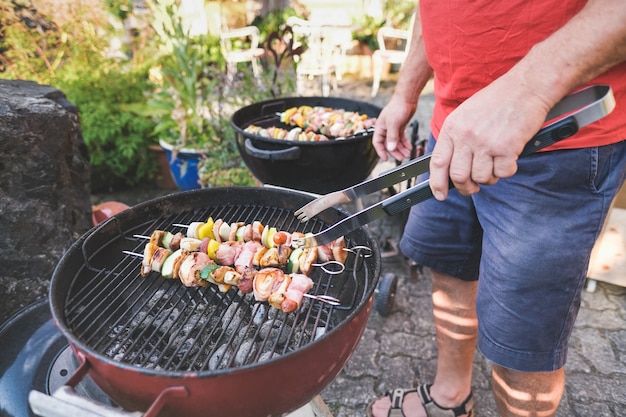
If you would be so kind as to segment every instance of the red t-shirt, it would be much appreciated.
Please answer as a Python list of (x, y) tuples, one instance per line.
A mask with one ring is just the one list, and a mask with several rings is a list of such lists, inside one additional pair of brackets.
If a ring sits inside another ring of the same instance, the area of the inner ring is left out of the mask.
[[(502, 0), (498, 1), (484, 0), (465, 1), (453, 0), (420, 0), (420, 10), (423, 36), (429, 62), (434, 71), (434, 84), (436, 100), (431, 127), (433, 134), (437, 137), (444, 120), (460, 103), (506, 72), (528, 52), (533, 45), (541, 41), (561, 27), (584, 6), (586, 0), (561, 1), (549, 0)], [(559, 149), (606, 145), (626, 139), (626, 63), (622, 63), (587, 84), (607, 84), (611, 86), (616, 100), (616, 106), (612, 113), (602, 119), (583, 128), (575, 135), (554, 145), (548, 149)]]

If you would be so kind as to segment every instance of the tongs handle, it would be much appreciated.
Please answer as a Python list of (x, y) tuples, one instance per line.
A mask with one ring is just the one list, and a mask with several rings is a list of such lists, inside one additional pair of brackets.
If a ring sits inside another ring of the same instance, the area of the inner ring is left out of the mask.
[[(610, 113), (615, 108), (615, 101), (610, 87), (605, 85), (597, 85), (588, 87), (562, 99), (549, 113), (547, 119), (548, 123), (527, 143), (520, 156), (526, 156), (539, 150), (571, 136), (578, 132), (579, 128), (596, 121)], [(344, 219), (316, 234), (299, 240), (297, 243), (309, 247), (327, 244), (353, 230), (381, 217), (395, 215), (409, 208), (414, 205), (433, 197), (429, 181), (427, 180), (414, 186)], [(420, 165), (429, 164), (430, 154), (418, 159)], [(408, 164), (414, 164), (418, 161), (412, 161)], [(454, 186), (450, 181), (450, 187)], [(362, 185), (358, 184), (354, 189)]]
[[(578, 124), (573, 116), (541, 129), (525, 147), (520, 157), (526, 156), (533, 153), (558, 141), (566, 138), (574, 134), (578, 131)], [(406, 190), (386, 199), (382, 203), (382, 207), (387, 214), (391, 216), (399, 213), (409, 208), (414, 205), (434, 197), (428, 179)], [(454, 184), (450, 180), (449, 185), (450, 189), (454, 188)], [(426, 156), (430, 159), (430, 154)]]
[[(525, 156), (573, 135), (577, 132), (579, 128), (597, 120), (609, 113), (616, 106), (610, 87), (606, 85), (594, 85), (567, 96), (557, 103), (547, 116), (546, 121), (554, 121), (540, 130), (526, 146), (520, 156)], [(339, 191), (322, 196), (302, 207), (295, 214), (301, 221), (307, 221), (315, 215), (334, 205), (354, 201), (372, 193), (389, 187), (429, 171), (430, 155), (425, 155), (399, 165), (385, 172), (380, 175)]]
[[(599, 85), (586, 88), (564, 98), (548, 113), (547, 121), (558, 119), (547, 124), (528, 142), (519, 157), (527, 156), (539, 150), (552, 145), (577, 133), (580, 128), (605, 116), (611, 112), (615, 106), (615, 101), (609, 86)], [(433, 197), (429, 179), (383, 201), (381, 205), (388, 215), (394, 215), (403, 211), (414, 205)], [(450, 180), (449, 187), (454, 189), (454, 184)], [(565, 118), (557, 119), (568, 114)]]

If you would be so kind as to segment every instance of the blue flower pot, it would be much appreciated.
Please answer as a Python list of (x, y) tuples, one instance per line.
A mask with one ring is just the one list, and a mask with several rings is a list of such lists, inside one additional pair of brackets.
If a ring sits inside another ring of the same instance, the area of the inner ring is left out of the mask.
[(162, 140), (160, 140), (161, 147), (165, 150), (171, 173), (174, 180), (179, 190), (184, 191), (202, 188), (199, 182), (198, 165), (203, 156), (199, 153), (188, 149), (183, 149), (173, 153), (173, 146)]

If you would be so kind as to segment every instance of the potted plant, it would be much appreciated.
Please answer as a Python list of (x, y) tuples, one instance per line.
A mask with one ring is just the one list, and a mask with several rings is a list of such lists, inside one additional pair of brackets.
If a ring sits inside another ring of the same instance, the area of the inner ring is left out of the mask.
[(147, 3), (152, 13), (151, 25), (157, 37), (161, 53), (158, 63), (150, 71), (150, 79), (156, 88), (148, 102), (149, 110), (157, 122), (155, 133), (158, 137), (160, 145), (167, 153), (172, 175), (179, 189), (185, 190), (201, 187), (198, 171), (202, 159), (210, 159), (212, 167), (223, 169), (236, 162), (238, 156), (236, 148), (231, 144), (234, 140), (234, 133), (229, 125), (228, 104), (225, 99), (224, 88), (225, 82), (219, 52), (219, 41), (201, 38), (192, 38), (183, 27), (176, 0), (148, 0)]
[[(254, 178), (245, 165), (237, 148), (234, 129), (230, 126), (230, 117), (238, 109), (251, 103), (295, 92), (295, 74), (284, 74), (293, 68), (283, 69), (281, 65), (283, 58), (292, 58), (293, 51), (284, 52), (272, 62), (268, 57), (268, 70), (262, 74), (263, 82), (259, 83), (250, 72), (239, 72), (233, 77), (227, 77), (224, 70), (226, 66), (220, 50), (219, 38), (212, 36), (192, 37), (186, 32), (178, 11), (178, 0), (146, 0), (153, 16), (151, 24), (161, 51), (158, 63), (150, 70), (150, 79), (156, 87), (147, 103), (148, 111), (157, 121), (155, 132), (163, 149), (168, 153), (172, 175), (181, 190), (213, 186), (255, 185)], [(284, 33), (273, 32), (274, 38)]]

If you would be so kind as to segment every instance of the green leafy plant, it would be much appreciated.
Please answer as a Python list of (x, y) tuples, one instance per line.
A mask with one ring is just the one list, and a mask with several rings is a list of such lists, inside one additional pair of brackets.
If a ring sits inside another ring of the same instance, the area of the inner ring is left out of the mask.
[[(201, 167), (207, 185), (250, 185), (252, 180), (237, 150), (234, 131), (230, 125), (230, 117), (235, 110), (251, 103), (293, 93), (295, 89), (295, 77), (287, 59), (277, 63), (268, 58), (262, 82), (255, 80), (247, 70), (237, 74), (227, 83), (218, 38), (210, 36), (192, 38), (186, 34), (177, 13), (180, 0), (148, 0), (149, 14), (144, 11), (139, 18), (149, 19), (150, 24), (124, 34), (110, 24), (111, 14), (121, 20), (132, 17), (134, 3), (130, 0), (106, 0), (102, 2), (74, 3), (70, 0), (41, 0), (36, 3), (29, 0), (0, 0), (0, 76), (11, 79), (28, 79), (58, 87), (79, 110), (82, 131), (90, 155), (93, 189), (109, 189), (139, 184), (149, 179), (156, 170), (156, 164), (150, 156), (148, 146), (162, 139), (172, 143), (179, 149), (183, 147), (198, 148), (205, 157)], [(263, 40), (271, 28), (280, 26), (285, 17), (294, 13), (289, 8), (261, 19)], [(113, 37), (122, 37), (131, 35), (130, 43), (122, 45), (114, 59), (106, 56)]]
[(133, 6), (134, 0), (104, 0), (104, 3), (107, 10), (121, 21), (123, 21), (129, 17), (132, 13)]
[[(284, 8), (273, 10), (262, 16), (258, 16), (253, 20), (252, 24), (258, 27), (260, 32), (262, 35), (261, 42), (263, 43), (267, 41), (267, 36), (274, 32), (279, 32), (286, 23), (287, 19), (292, 16), (298, 16), (305, 11), (298, 12), (293, 6)], [(301, 5), (298, 9), (303, 9)]]
[(153, 135), (154, 123), (149, 117), (141, 117), (125, 108), (127, 104), (145, 100), (144, 93), (150, 89), (147, 78), (147, 66), (132, 59), (121, 60), (108, 58), (105, 52), (109, 46), (109, 39), (116, 33), (109, 25), (105, 10), (80, 4), (65, 8), (57, 2), (38, 2), (36, 8), (32, 2), (0, 0), (0, 47), (3, 51), (0, 61), (1, 76), (10, 79), (27, 79), (54, 86), (65, 93), (69, 101), (77, 106), (80, 118), (82, 132), (89, 154), (92, 173), (92, 190), (96, 191), (138, 184), (150, 178), (156, 170), (156, 162), (147, 155), (148, 145), (156, 142)]
[(19, 2), (7, 0), (0, 0), (0, 70), (2, 77), (10, 79), (27, 79), (42, 83), (50, 82), (66, 54), (66, 44), (63, 37), (63, 31), (51, 17), (35, 8), (27, 2)]
[(218, 40), (208, 38), (199, 41), (191, 37), (185, 30), (181, 19), (178, 14), (178, 6), (176, 0), (148, 0), (148, 5), (153, 14), (152, 27), (157, 35), (161, 54), (158, 65), (151, 69), (151, 79), (154, 83), (154, 95), (147, 101), (157, 120), (155, 132), (160, 138), (180, 149), (186, 148), (208, 153), (215, 153), (222, 143), (225, 135), (224, 110), (223, 102), (225, 78), (221, 68), (219, 53), (211, 54), (211, 43), (218, 46)]
[(152, 177), (156, 170), (156, 163), (151, 154), (147, 152), (148, 146), (157, 142), (153, 134), (155, 123), (151, 118), (138, 116), (124, 106), (142, 99), (148, 87), (146, 68), (129, 69), (121, 67), (112, 67), (95, 74), (85, 73), (79, 78), (71, 78), (63, 82), (63, 88), (68, 98), (79, 108), (81, 127), (89, 151), (92, 170), (92, 189), (97, 190), (136, 185)]
[(384, 12), (385, 18), (378, 18), (368, 15), (364, 15), (353, 21), (354, 25), (358, 28), (352, 32), (352, 38), (362, 44), (367, 46), (373, 51), (379, 48), (377, 36), (379, 29), (385, 25), (397, 28), (408, 28), (411, 23), (410, 21), (415, 11), (415, 2), (412, 0), (400, 0), (402, 1), (385, 2), (385, 8)]
[[(151, 69), (151, 78), (154, 88), (153, 93), (147, 102), (147, 109), (157, 123), (154, 132), (156, 136), (174, 147), (174, 154), (181, 150), (191, 150), (204, 156), (198, 171), (203, 186), (230, 185), (248, 185), (254, 180), (245, 167), (236, 147), (235, 134), (230, 125), (230, 114), (236, 103), (237, 93), (226, 94), (226, 77), (222, 68), (226, 66), (219, 53), (219, 39), (210, 36), (193, 39), (185, 30), (178, 13), (178, 6), (176, 0), (149, 0), (147, 3), (153, 15), (152, 28), (158, 36), (158, 43), (161, 53), (157, 65)], [(232, 170), (239, 170), (240, 175), (227, 174)]]
[(149, 110), (157, 122), (155, 133), (159, 138), (174, 146), (175, 150), (190, 149), (201, 153), (204, 157), (199, 166), (200, 182), (205, 186), (232, 185), (252, 185), (254, 181), (242, 160), (236, 146), (235, 133), (229, 122), (233, 112), (246, 105), (295, 90), (294, 77), (277, 77), (277, 71), (264, 74), (261, 82), (253, 77), (251, 72), (241, 72), (227, 77), (225, 73), (225, 61), (221, 55), (218, 38), (209, 36), (192, 38), (185, 30), (177, 12), (177, 0), (147, 0), (153, 15), (152, 27), (158, 37), (161, 54), (158, 65), (151, 70), (151, 78), (155, 86), (154, 93), (147, 103)]
[(416, 2), (413, 0), (399, 0), (401, 1), (386, 2), (384, 11), (386, 18), (386, 24), (392, 27), (399, 28), (409, 28), (413, 16), (416, 8)]
[(255, 182), (251, 174), (245, 166), (237, 166), (225, 167), (219, 162), (211, 158), (203, 158), (198, 166), (199, 180), (203, 187), (234, 186), (254, 186)]

